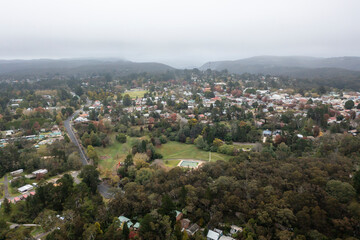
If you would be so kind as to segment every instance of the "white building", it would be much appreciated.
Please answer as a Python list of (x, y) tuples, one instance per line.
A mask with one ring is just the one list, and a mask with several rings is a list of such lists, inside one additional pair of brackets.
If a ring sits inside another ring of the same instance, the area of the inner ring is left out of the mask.
[(16, 176), (21, 174), (22, 172), (23, 174), (23, 169), (18, 169), (18, 170), (11, 172), (10, 171), (11, 176)]
[(220, 238), (220, 234), (214, 231), (210, 230), (209, 229), (207, 236), (207, 240), (218, 240)]
[(27, 191), (33, 190), (33, 186), (29, 184), (26, 185), (19, 188), (18, 189), (19, 192), (23, 194), (24, 193), (29, 192)]
[(47, 169), (40, 169), (38, 170), (37, 170), (31, 173), (35, 175), (41, 174), (45, 174), (49, 172), (48, 171)]

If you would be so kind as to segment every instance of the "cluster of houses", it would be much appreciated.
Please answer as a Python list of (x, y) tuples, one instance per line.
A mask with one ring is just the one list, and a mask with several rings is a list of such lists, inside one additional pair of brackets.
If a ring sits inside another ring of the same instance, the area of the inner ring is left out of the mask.
[[(9, 202), (16, 203), (27, 198), (36, 194), (34, 190), (38, 185), (36, 184), (38, 183), (32, 182), (34, 183), (24, 185), (24, 186), (18, 188), (17, 190), (21, 195), (15, 197), (11, 200), (9, 200)], [(24, 178), (31, 179), (35, 178), (39, 179), (43, 177), (44, 175), (48, 173), (48, 169), (40, 169), (35, 171), (34, 171), (30, 174), (26, 174)], [(23, 169), (19, 169), (14, 171), (10, 172), (11, 177), (12, 175), (12, 180), (10, 180), (10, 182), (19, 178), (24, 174), (24, 170)]]
[[(218, 82), (213, 89), (214, 96), (205, 93), (212, 90), (207, 83), (204, 83), (200, 92), (194, 93), (191, 85), (179, 86), (174, 86), (174, 90), (166, 89), (159, 95), (152, 98), (152, 102), (156, 103), (160, 102), (163, 108), (159, 110), (157, 105), (148, 105), (148, 98), (135, 98), (134, 105), (123, 109), (129, 113), (140, 112), (146, 123), (151, 123), (151, 117), (149, 113), (154, 112), (158, 113), (161, 118), (170, 118), (173, 113), (167, 109), (167, 101), (164, 101), (165, 98), (178, 103), (186, 103), (187, 109), (180, 110), (175, 114), (179, 115), (178, 119), (186, 118), (191, 119), (195, 117), (194, 109), (199, 107), (200, 101), (204, 107), (216, 106), (220, 101), (224, 106), (224, 111), (220, 114), (226, 114), (228, 110), (231, 106), (248, 106), (245, 110), (246, 113), (251, 112), (256, 115), (255, 105), (265, 106), (262, 108), (263, 116), (261, 119), (255, 119), (256, 126), (260, 128), (265, 124), (267, 119), (279, 116), (290, 109), (297, 116), (307, 117), (308, 108), (315, 108), (319, 103), (331, 105), (334, 115), (327, 120), (329, 124), (334, 123), (339, 123), (338, 116), (342, 116), (346, 118), (355, 113), (357, 118), (360, 114), (360, 109), (355, 108), (350, 111), (344, 108), (345, 102), (349, 100), (353, 100), (356, 106), (360, 101), (360, 92), (345, 92), (341, 95), (337, 93), (333, 92), (321, 96), (317, 95), (305, 97), (298, 94), (288, 94), (284, 89), (279, 89), (275, 91), (265, 90), (256, 90), (251, 88), (247, 88), (231, 92), (223, 91), (227, 84), (223, 82)], [(210, 111), (197, 114), (198, 119), (204, 123), (211, 123), (211, 112)], [(99, 101), (95, 101), (91, 108), (96, 109), (103, 107), (109, 108), (109, 112), (111, 112), (111, 106), (103, 106)], [(86, 113), (77, 117), (76, 122), (83, 122), (88, 121), (88, 114)], [(195, 102), (194, 98), (200, 99)]]
[[(25, 177), (25, 178), (30, 179), (38, 178), (38, 179), (43, 177), (44, 175), (48, 173), (48, 170), (46, 169), (41, 169), (34, 171), (30, 174), (26, 174)], [(15, 180), (20, 177), (23, 173), (24, 172), (23, 169), (20, 169), (10, 172), (10, 174), (13, 178), (13, 180)]]
[[(226, 235), (224, 234), (222, 230), (217, 229), (209, 230), (207, 234), (207, 240), (235, 240), (235, 239), (231, 237), (233, 235), (243, 231), (243, 228), (235, 225), (231, 225), (230, 232)], [(191, 224), (191, 222), (189, 219), (183, 218), (183, 213), (179, 211), (175, 211), (176, 213), (176, 221), (180, 223), (182, 233), (185, 230), (188, 235), (189, 236), (193, 236), (196, 232), (200, 231), (198, 230), (204, 231), (204, 229), (201, 229), (200, 226), (195, 223)], [(129, 230), (130, 228), (130, 234), (129, 238), (131, 239), (137, 236), (137, 231), (138, 231), (140, 227), (140, 223), (138, 222), (133, 223), (130, 219), (124, 216), (119, 216), (118, 219), (120, 224), (119, 228), (122, 229), (126, 223), (127, 226)]]
[(140, 227), (140, 223), (138, 222), (133, 223), (130, 219), (124, 216), (119, 216), (118, 218), (120, 225), (119, 223), (119, 228), (122, 229), (124, 227), (125, 223), (130, 231), (129, 235), (129, 239), (133, 239), (134, 238), (139, 234), (137, 233)]
[(16, 203), (22, 200), (24, 200), (28, 198), (30, 196), (34, 196), (36, 194), (35, 191), (31, 191), (26, 193), (25, 193), (22, 195), (15, 197), (11, 200), (9, 200), (9, 202)]
[[(40, 169), (35, 171), (34, 170), (31, 174), (27, 174), (26, 173), (25, 178), (29, 179), (33, 179), (35, 178), (39, 179), (43, 177), (44, 175), (48, 173), (48, 170), (46, 169)], [(36, 183), (31, 183), (33, 184), (27, 184), (19, 188), (18, 187), (18, 192), (22, 194), (27, 193), (33, 190), (37, 185)], [(13, 178), (11, 181), (15, 180), (21, 177), (21, 176), (24, 172), (23, 169), (20, 169), (10, 172), (10, 174)]]
[(224, 235), (223, 231), (219, 229), (215, 228), (213, 230), (209, 230), (207, 234), (207, 240), (234, 240), (236, 239), (231, 237), (231, 236), (243, 231), (243, 228), (235, 225), (231, 225), (229, 236), (228, 235)]
[(10, 99), (9, 104), (9, 106), (13, 109), (14, 109), (18, 108), (23, 101), (23, 99)]
[[(209, 230), (207, 234), (207, 240), (235, 240), (235, 239), (231, 237), (233, 235), (243, 231), (242, 227), (239, 227), (235, 225), (231, 225), (230, 231), (226, 236), (221, 230), (217, 229)], [(181, 227), (182, 231), (186, 231), (189, 236), (193, 236), (197, 231), (202, 230), (202, 231), (205, 229), (201, 229), (200, 226), (195, 223), (191, 224), (190, 220), (186, 218), (183, 218), (183, 213), (178, 211), (176, 211), (176, 221), (180, 222)]]
[(18, 136), (16, 136), (18, 131), (12, 130), (8, 130), (4, 131), (5, 138), (0, 139), (0, 147), (2, 147), (6, 146), (9, 142), (13, 142), (17, 140), (37, 141), (34, 145), (35, 148), (39, 148), (42, 145), (49, 145), (53, 143), (54, 141), (63, 139), (63, 136), (61, 131), (58, 125), (54, 125), (50, 130), (51, 131), (46, 131), (46, 129), (42, 129), (40, 130), (40, 134), (36, 135)]

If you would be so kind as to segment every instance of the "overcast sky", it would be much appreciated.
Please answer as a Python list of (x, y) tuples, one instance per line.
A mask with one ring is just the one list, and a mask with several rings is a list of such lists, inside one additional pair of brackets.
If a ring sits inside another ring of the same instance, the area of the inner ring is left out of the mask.
[(22, 0), (0, 0), (0, 59), (38, 58), (109, 57), (122, 58), (134, 61), (156, 61), (166, 63), (176, 67), (198, 66), (207, 61), (230, 60), (261, 55), (299, 55), (327, 57), (334, 56), (360, 56), (360, 0), (182, 0)]

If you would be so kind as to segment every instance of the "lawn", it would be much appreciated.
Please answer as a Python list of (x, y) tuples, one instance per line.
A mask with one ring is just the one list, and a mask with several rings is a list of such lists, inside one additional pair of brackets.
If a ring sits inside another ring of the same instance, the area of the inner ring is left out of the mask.
[(45, 232), (43, 228), (41, 227), (36, 227), (31, 231), (31, 235), (34, 237), (40, 234)]
[[(8, 184), (8, 191), (11, 197), (15, 197), (21, 195), (22, 195), (22, 194), (18, 192), (18, 188), (25, 185), (29, 184), (32, 185), (32, 183), (36, 183), (38, 181), (34, 179), (25, 179), (24, 185), (23, 183), (21, 186), (17, 187), (12, 187), (10, 181)], [(10, 180), (9, 178), (8, 176), (8, 180)]]
[(165, 166), (170, 167), (176, 167), (179, 163), (181, 160), (164, 160), (164, 162)]
[(22, 194), (18, 192), (18, 188), (16, 186), (15, 188), (11, 187), (11, 185), (9, 182), (8, 186), (8, 190), (9, 194), (11, 197), (15, 197), (20, 195)]
[(251, 145), (247, 144), (249, 145), (243, 144), (239, 145), (235, 145), (237, 148), (241, 149), (245, 149), (250, 150), (254, 148), (254, 145)]
[[(159, 147), (155, 150), (163, 155), (164, 162), (166, 166), (173, 167), (177, 166), (181, 159), (191, 159), (202, 160), (209, 161), (209, 152), (198, 149), (195, 145), (191, 144), (187, 144), (176, 142), (169, 142)], [(115, 171), (117, 163), (124, 161), (126, 155), (131, 152), (131, 147), (133, 143), (136, 139), (142, 139), (149, 138), (145, 136), (141, 138), (131, 137), (127, 137), (127, 142), (123, 144), (120, 143), (115, 140), (115, 135), (111, 136), (113, 139), (113, 144), (105, 148), (101, 147), (96, 147), (95, 149), (100, 159), (98, 164), (99, 169), (103, 174), (107, 171)], [(211, 152), (211, 161), (224, 160), (228, 160), (232, 157), (230, 156), (214, 152)]]
[(102, 169), (109, 170), (113, 170), (115, 167), (119, 162), (124, 160), (127, 154), (131, 153), (131, 147), (133, 143), (136, 139), (143, 139), (147, 137), (138, 138), (132, 137), (127, 137), (127, 142), (123, 144), (115, 140), (115, 135), (112, 136), (114, 144), (110, 145), (105, 148), (101, 147), (96, 147), (95, 149), (100, 159), (99, 164), (99, 168)]
[[(190, 159), (203, 160), (208, 161), (209, 159), (209, 152), (198, 149), (195, 145), (191, 144), (187, 144), (176, 142), (169, 142), (165, 144), (164, 144), (159, 148), (157, 148), (158, 152), (162, 154), (164, 160), (171, 159)], [(211, 155), (211, 161), (224, 160), (228, 160), (232, 157), (230, 156), (214, 152), (212, 152)]]
[(127, 91), (123, 94), (129, 94), (129, 96), (133, 99), (137, 98), (141, 98), (145, 96), (143, 95), (148, 91), (144, 90), (137, 90), (133, 91)]

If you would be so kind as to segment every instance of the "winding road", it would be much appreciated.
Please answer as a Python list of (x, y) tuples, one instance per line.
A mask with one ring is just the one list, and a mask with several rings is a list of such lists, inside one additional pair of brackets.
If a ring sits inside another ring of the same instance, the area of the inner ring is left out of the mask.
[[(82, 146), (79, 142), (74, 132), (73, 128), (71, 124), (72, 120), (75, 116), (79, 114), (80, 110), (77, 110), (68, 118), (63, 122), (66, 130), (70, 139), (76, 146), (78, 148), (79, 152), (83, 165), (89, 165), (89, 163), (87, 155)], [(105, 198), (108, 199), (112, 197), (113, 195), (110, 190), (110, 187), (105, 184), (104, 182), (100, 182), (98, 186), (98, 190), (101, 195)], [(89, 105), (89, 100), (88, 103)]]

